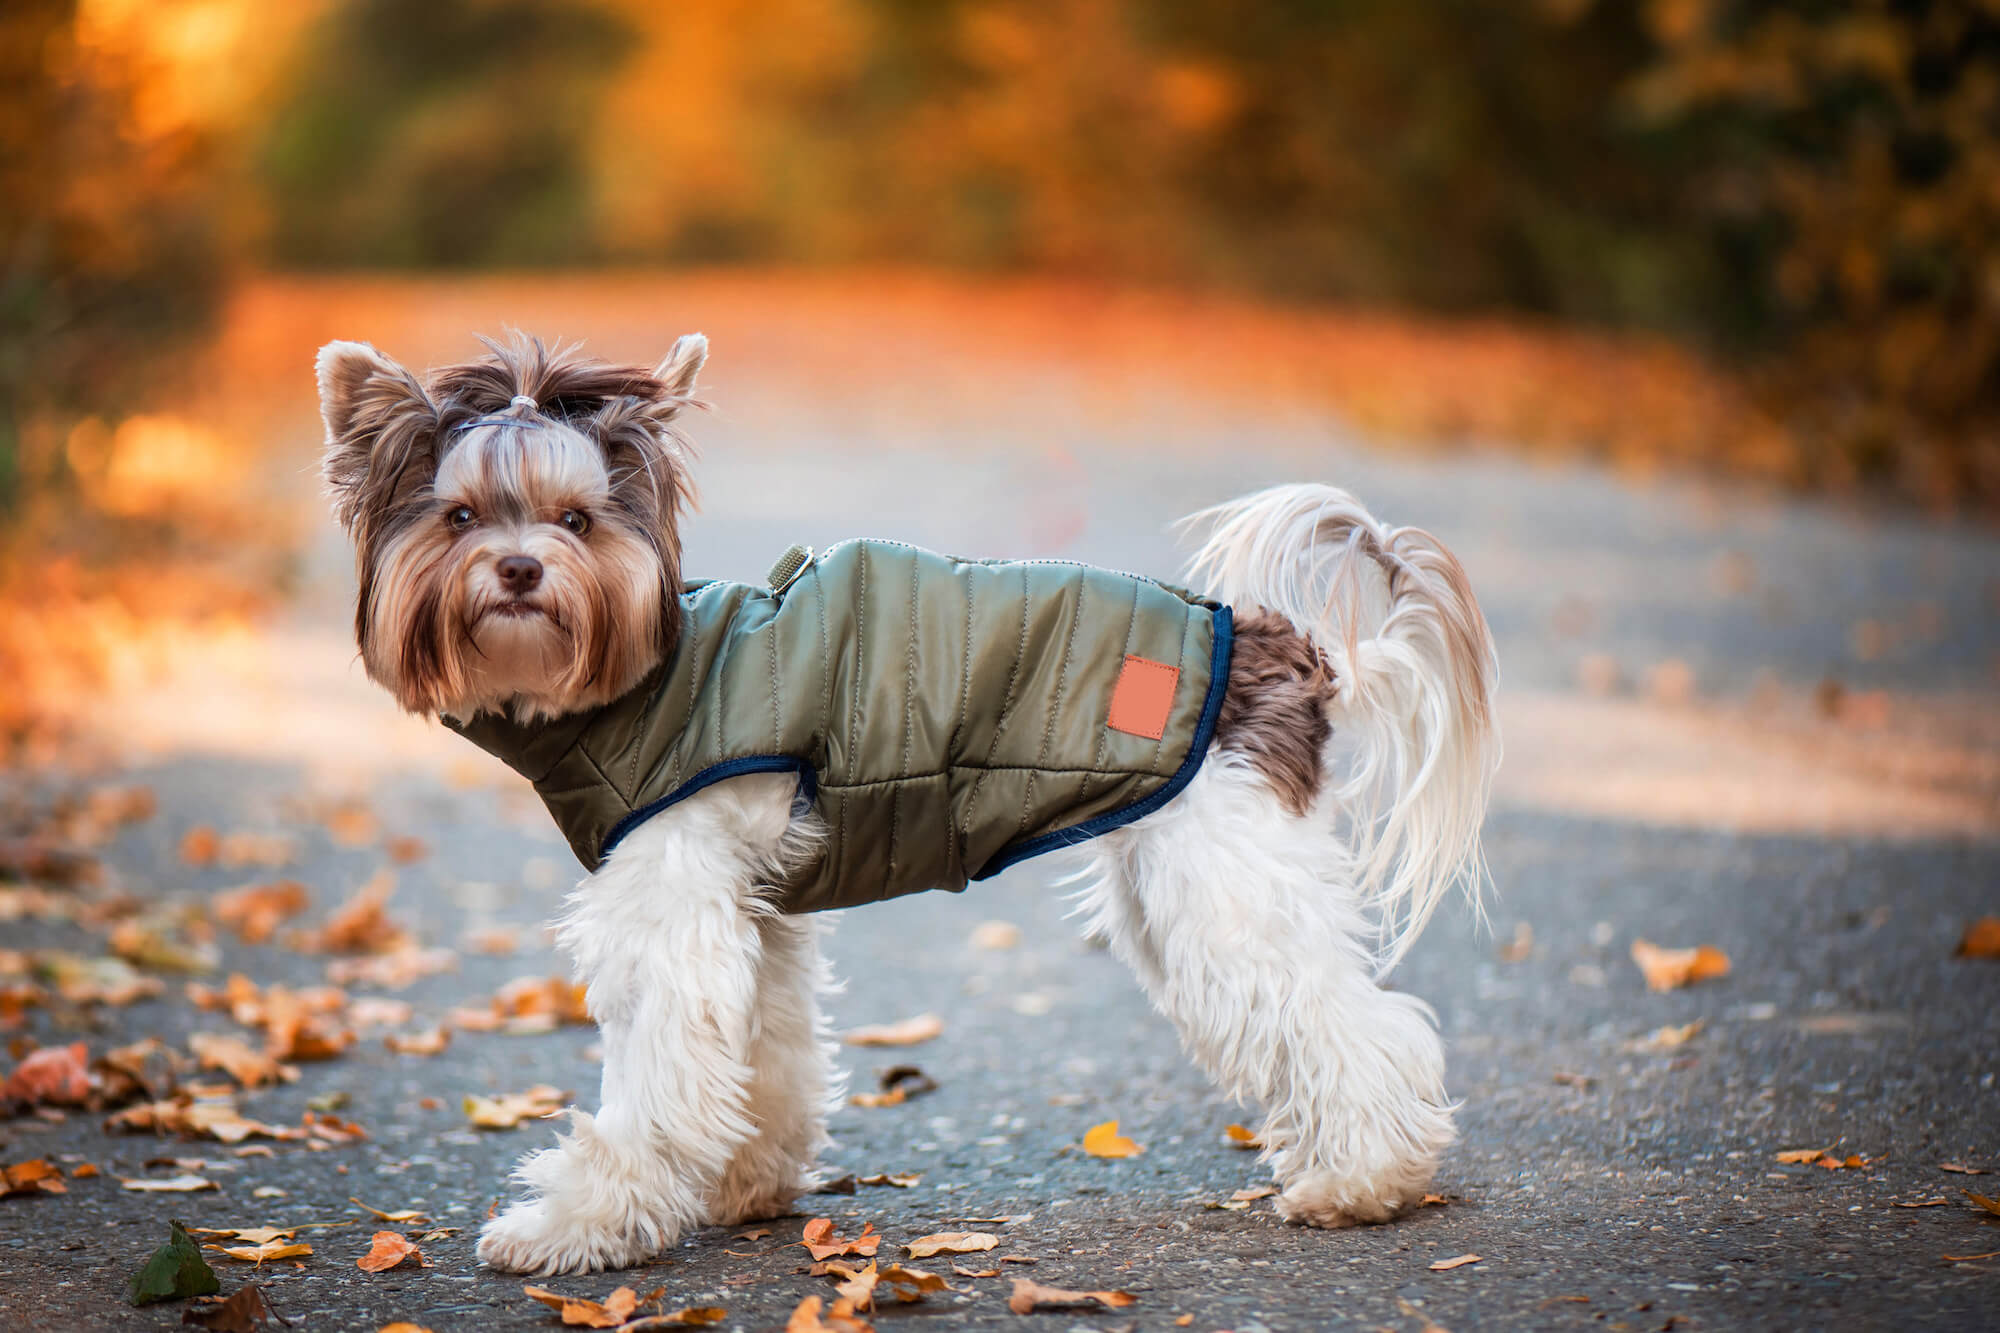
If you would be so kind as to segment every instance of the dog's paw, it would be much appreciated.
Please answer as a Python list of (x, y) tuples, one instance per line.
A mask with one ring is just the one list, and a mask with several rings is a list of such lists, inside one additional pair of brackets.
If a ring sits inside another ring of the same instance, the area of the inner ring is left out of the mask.
[(1279, 1212), (1290, 1223), (1325, 1228), (1333, 1228), (1386, 1222), (1420, 1201), (1431, 1174), (1428, 1167), (1420, 1173), (1392, 1174), (1388, 1179), (1346, 1176), (1324, 1171), (1311, 1171), (1289, 1182), (1275, 1201)]
[(556, 1216), (544, 1200), (517, 1202), (483, 1225), (476, 1253), (480, 1261), (497, 1270), (544, 1275), (591, 1272), (634, 1266), (655, 1254), (665, 1241), (652, 1227), (634, 1233), (633, 1229), (592, 1224), (584, 1219)]
[(730, 1226), (785, 1216), (791, 1211), (794, 1201), (812, 1186), (796, 1183), (737, 1193), (729, 1193), (719, 1197), (710, 1205), (706, 1220), (712, 1226)]

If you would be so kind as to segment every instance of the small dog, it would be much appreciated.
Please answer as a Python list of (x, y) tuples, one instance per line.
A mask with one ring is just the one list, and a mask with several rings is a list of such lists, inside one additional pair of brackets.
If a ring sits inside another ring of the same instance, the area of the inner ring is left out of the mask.
[(570, 897), (559, 935), (603, 1032), (601, 1109), (570, 1112), (571, 1133), (517, 1167), (528, 1195), (485, 1224), (477, 1253), (491, 1267), (544, 1274), (633, 1266), (697, 1227), (778, 1215), (813, 1184), (839, 1082), (817, 997), (829, 987), (813, 911), (930, 887), (955, 888), (1029, 855), (1060, 850), (1077, 867), (1086, 926), (1130, 966), (1193, 1058), (1227, 1092), (1262, 1105), (1261, 1137), (1286, 1219), (1326, 1227), (1387, 1220), (1419, 1200), (1455, 1131), (1431, 1009), (1380, 982), (1454, 885), (1478, 899), (1480, 826), (1498, 753), (1492, 640), (1461, 565), (1428, 533), (1382, 525), (1342, 490), (1286, 485), (1205, 512), (1191, 580), (1215, 599), (1067, 562), (966, 562), (877, 541), (788, 553), (767, 586), (682, 582), (678, 521), (691, 496), (683, 417), (708, 347), (690, 334), (653, 370), (612, 366), (521, 338), (421, 379), (362, 343), (330, 343), (317, 359), (332, 507), (358, 547), (358, 645), (368, 673), (410, 711), (443, 718), (532, 778), (590, 872)]

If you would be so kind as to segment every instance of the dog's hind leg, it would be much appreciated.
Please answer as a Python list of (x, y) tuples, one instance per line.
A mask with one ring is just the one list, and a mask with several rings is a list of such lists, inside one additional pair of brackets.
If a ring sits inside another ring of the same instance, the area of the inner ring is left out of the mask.
[(1134, 969), (1156, 1007), (1174, 1022), (1191, 1057), (1229, 1093), (1264, 1108), (1266, 1153), (1283, 1192), (1277, 1204), (1287, 1219), (1322, 1226), (1381, 1221), (1419, 1200), (1454, 1132), (1442, 1085), (1443, 1053), (1428, 1007), (1414, 997), (1380, 988), (1375, 978), (1374, 932), (1343, 876), (1352, 860), (1322, 813), (1291, 814), (1243, 755), (1217, 749), (1185, 791), (1161, 811), (1087, 845), (1094, 864), (1079, 903), (1091, 926)]
[(768, 913), (757, 893), (788, 829), (793, 782), (787, 777), (752, 777), (716, 785), (662, 813), (629, 834), (604, 865), (574, 892), (558, 940), (587, 986), (587, 1004), (602, 1030), (604, 1059), (601, 1107), (595, 1116), (572, 1110), (570, 1135), (522, 1161), (514, 1175), (530, 1192), (483, 1227), (478, 1256), (494, 1268), (543, 1273), (588, 1271), (635, 1265), (699, 1224), (726, 1166), (754, 1130), (749, 1094), (758, 974)]
[(749, 1061), (752, 1070), (748, 1108), (756, 1129), (731, 1159), (705, 1215), (710, 1224), (727, 1225), (784, 1214), (793, 1200), (819, 1182), (815, 1161), (828, 1142), (825, 1123), (842, 1090), (834, 1066), (834, 1048), (819, 1010), (819, 996), (834, 988), (819, 949), (820, 922), (806, 916), (771, 916), (758, 921), (762, 942)]

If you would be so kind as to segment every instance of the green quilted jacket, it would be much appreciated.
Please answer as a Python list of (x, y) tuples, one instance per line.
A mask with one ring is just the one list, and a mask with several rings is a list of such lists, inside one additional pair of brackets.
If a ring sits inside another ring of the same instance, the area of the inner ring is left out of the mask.
[(582, 863), (592, 870), (642, 821), (715, 782), (752, 772), (791, 771), (830, 832), (821, 854), (775, 890), (778, 906), (791, 913), (850, 906), (937, 887), (954, 891), (1028, 857), (1094, 837), (1161, 807), (1195, 775), (1209, 744), (1227, 678), (1231, 641), (1229, 608), (1147, 579), (1062, 561), (971, 562), (885, 541), (848, 541), (815, 556), (795, 547), (767, 587), (725, 582), (691, 584), (682, 597), (683, 631), (673, 656), (625, 696), (598, 709), (526, 726), (492, 713), (448, 724), (531, 780)]

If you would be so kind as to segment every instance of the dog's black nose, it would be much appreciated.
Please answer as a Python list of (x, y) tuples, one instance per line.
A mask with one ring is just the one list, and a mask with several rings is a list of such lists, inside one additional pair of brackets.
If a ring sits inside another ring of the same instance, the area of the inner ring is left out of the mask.
[(517, 596), (527, 593), (536, 587), (541, 580), (543, 568), (540, 562), (532, 557), (521, 555), (510, 555), (499, 560), (496, 569), (501, 582), (509, 593)]

